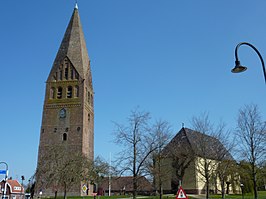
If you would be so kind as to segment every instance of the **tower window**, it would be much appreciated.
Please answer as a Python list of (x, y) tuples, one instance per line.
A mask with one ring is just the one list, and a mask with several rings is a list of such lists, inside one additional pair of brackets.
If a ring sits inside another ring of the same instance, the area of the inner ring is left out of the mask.
[(74, 69), (72, 67), (70, 70), (70, 78), (73, 79), (74, 77)]
[(67, 133), (64, 133), (63, 136), (63, 141), (67, 141)]
[(54, 128), (54, 132), (56, 133), (57, 132), (57, 128)]
[(50, 99), (54, 99), (55, 97), (55, 88), (53, 87), (51, 88), (50, 89)]
[(74, 89), (74, 94), (76, 98), (79, 97), (79, 86), (75, 86)]
[(68, 67), (66, 65), (65, 70), (65, 78), (67, 81), (68, 77)]
[(91, 117), (89, 113), (88, 116), (88, 121), (90, 122)]
[(59, 80), (62, 80), (63, 73), (62, 69), (60, 69), (59, 74)]
[(58, 87), (57, 92), (57, 98), (60, 99), (62, 98), (62, 87)]
[(67, 89), (67, 98), (72, 98), (72, 86), (68, 86)]

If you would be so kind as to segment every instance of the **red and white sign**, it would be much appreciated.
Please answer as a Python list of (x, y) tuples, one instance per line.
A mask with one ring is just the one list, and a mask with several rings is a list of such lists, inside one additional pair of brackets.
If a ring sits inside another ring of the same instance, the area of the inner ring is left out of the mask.
[(176, 199), (188, 199), (188, 198), (185, 192), (181, 186), (180, 186), (179, 190), (177, 192)]

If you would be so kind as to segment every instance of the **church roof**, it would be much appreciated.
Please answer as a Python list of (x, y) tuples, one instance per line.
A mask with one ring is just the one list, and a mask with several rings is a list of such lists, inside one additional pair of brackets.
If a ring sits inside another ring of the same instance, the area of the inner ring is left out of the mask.
[(216, 138), (197, 131), (192, 130), (188, 128), (182, 128), (163, 150), (163, 153), (169, 154), (170, 153), (175, 153), (175, 151), (185, 150), (183, 149), (190, 150), (194, 153), (195, 156), (208, 158), (209, 159), (217, 160), (226, 159), (233, 159), (231, 155), (222, 143)]
[(88, 70), (90, 70), (89, 65), (90, 63), (85, 40), (83, 31), (77, 6), (75, 6), (73, 13), (65, 33), (59, 49), (52, 68), (51, 73), (53, 73), (58, 67), (64, 58), (67, 57), (73, 65), (79, 74), (81, 78), (85, 79), (87, 74), (88, 74)]

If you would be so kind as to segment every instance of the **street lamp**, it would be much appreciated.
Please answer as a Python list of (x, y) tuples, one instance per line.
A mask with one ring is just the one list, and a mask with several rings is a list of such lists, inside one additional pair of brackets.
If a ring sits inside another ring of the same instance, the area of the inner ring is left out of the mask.
[(251, 44), (246, 42), (242, 42), (238, 44), (235, 49), (235, 60), (236, 58), (235, 63), (236, 64), (235, 67), (230, 71), (233, 73), (238, 73), (243, 72), (247, 70), (247, 67), (241, 65), (239, 60), (238, 57), (238, 53), (237, 55), (238, 50), (241, 45), (246, 45), (252, 48), (258, 55), (261, 61), (264, 75), (265, 83), (266, 85), (266, 72), (264, 62), (262, 57), (258, 50)]
[(244, 199), (244, 190), (243, 190), (244, 188), (244, 184), (242, 183), (240, 184), (242, 195), (242, 199)]

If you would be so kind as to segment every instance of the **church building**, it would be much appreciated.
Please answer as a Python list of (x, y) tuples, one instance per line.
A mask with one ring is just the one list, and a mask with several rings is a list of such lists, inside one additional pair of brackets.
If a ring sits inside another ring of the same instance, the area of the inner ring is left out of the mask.
[[(76, 4), (55, 59), (46, 82), (45, 98), (43, 107), (42, 122), (40, 132), (40, 138), (38, 156), (38, 164), (37, 169), (43, 166), (45, 157), (52, 156), (51, 151), (56, 146), (61, 147), (65, 150), (64, 153), (70, 156), (74, 153), (78, 152), (91, 160), (94, 158), (94, 95), (92, 81), (92, 76), (90, 66), (90, 61), (87, 50), (81, 23), (77, 4)], [(44, 196), (53, 196), (56, 191), (59, 195), (63, 195), (63, 189), (58, 188), (57, 191), (52, 183), (45, 183), (45, 179), (49, 178), (48, 173), (43, 172), (36, 177), (36, 194), (40, 193)], [(92, 189), (86, 189), (90, 186), (88, 182), (79, 182), (68, 191), (68, 195), (84, 196), (85, 195), (92, 195)], [(57, 158), (52, 159), (52, 164), (56, 165)]]

